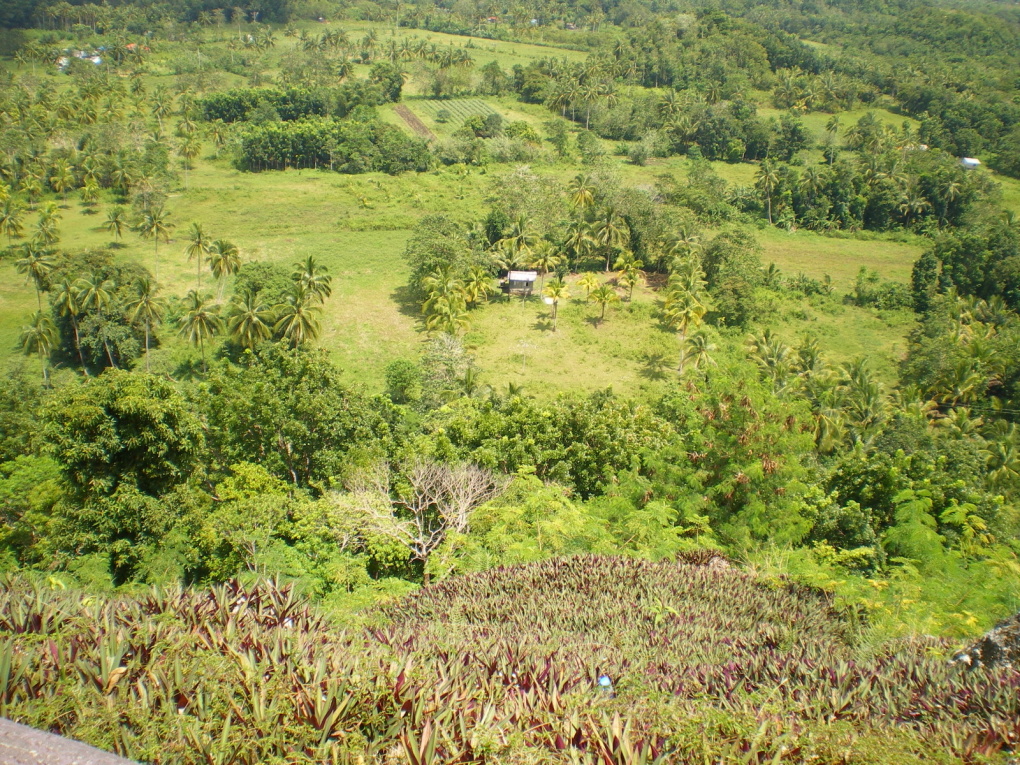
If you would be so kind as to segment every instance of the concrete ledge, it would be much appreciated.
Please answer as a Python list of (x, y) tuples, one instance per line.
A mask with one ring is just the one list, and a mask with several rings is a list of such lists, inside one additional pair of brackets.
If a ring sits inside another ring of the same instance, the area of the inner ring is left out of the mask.
[(0, 765), (130, 765), (130, 761), (78, 742), (52, 734), (43, 732), (0, 717)]

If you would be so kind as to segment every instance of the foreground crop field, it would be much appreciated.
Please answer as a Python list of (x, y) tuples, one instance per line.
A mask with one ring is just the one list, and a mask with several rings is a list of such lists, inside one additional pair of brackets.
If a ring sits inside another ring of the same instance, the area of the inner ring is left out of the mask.
[(945, 664), (950, 645), (930, 639), (897, 645), (896, 650), (866, 657), (851, 646), (852, 631), (821, 594), (783, 581), (760, 581), (707, 554), (679, 563), (655, 563), (608, 557), (563, 559), (448, 580), (365, 615), (365, 626), (341, 631), (286, 587), (229, 585), (202, 593), (156, 592), (135, 598), (81, 600), (76, 593), (43, 591), (22, 581), (7, 581), (0, 592), (0, 712), (12, 718), (153, 763), (225, 762), (261, 763), (294, 756), (332, 762), (490, 763), (513, 761), (527, 748), (548, 763), (835, 762), (837, 756), (856, 763), (971, 762), (1016, 743), (1020, 676), (1008, 669), (968, 673)]

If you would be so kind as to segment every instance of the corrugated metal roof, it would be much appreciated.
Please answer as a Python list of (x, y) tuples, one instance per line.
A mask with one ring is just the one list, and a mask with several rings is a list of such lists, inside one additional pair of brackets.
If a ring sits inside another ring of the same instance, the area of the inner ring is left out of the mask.
[(533, 281), (537, 279), (538, 273), (534, 271), (510, 271), (507, 278), (511, 281)]

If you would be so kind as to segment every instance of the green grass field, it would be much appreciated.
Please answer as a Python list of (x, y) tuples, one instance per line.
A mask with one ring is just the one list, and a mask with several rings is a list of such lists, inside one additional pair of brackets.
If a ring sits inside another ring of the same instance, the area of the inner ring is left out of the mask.
[[(344, 380), (378, 391), (386, 364), (397, 358), (415, 359), (424, 336), (414, 307), (404, 300), (407, 271), (401, 255), (410, 231), (423, 214), (440, 212), (466, 223), (482, 217), (485, 197), (494, 177), (513, 168), (496, 167), (461, 175), (449, 169), (396, 177), (382, 175), (344, 176), (309, 170), (255, 174), (236, 171), (226, 161), (205, 157), (189, 175), (188, 190), (178, 189), (167, 202), (175, 228), (171, 242), (159, 247), (159, 276), (165, 294), (182, 295), (197, 284), (195, 271), (184, 255), (184, 235), (192, 220), (201, 222), (212, 235), (237, 242), (245, 260), (276, 262), (288, 266), (311, 254), (328, 267), (336, 280), (334, 293), (326, 307), (320, 344), (331, 351), (344, 371)], [(632, 302), (612, 307), (604, 324), (595, 323), (596, 308), (576, 299), (561, 307), (558, 333), (548, 329), (547, 309), (541, 302), (497, 301), (472, 313), (473, 326), (466, 339), (489, 385), (522, 384), (536, 395), (569, 390), (612, 387), (638, 395), (655, 390), (677, 355), (676, 337), (660, 329), (654, 317), (656, 294), (642, 286)], [(805, 231), (793, 233), (769, 229), (754, 232), (764, 246), (764, 262), (774, 262), (790, 277), (802, 272), (817, 279), (829, 273), (838, 290), (848, 290), (861, 264), (877, 270), (886, 278), (905, 280), (920, 249), (916, 244), (877, 240), (836, 239)], [(815, 330), (834, 360), (902, 352), (904, 325), (891, 326), (864, 310), (840, 306), (840, 312), (785, 319), (792, 336)], [(35, 306), (35, 295), (8, 259), (0, 263), (0, 352), (16, 356), (19, 331)], [(62, 211), (61, 241), (75, 250), (108, 246), (112, 237), (99, 227), (114, 200), (108, 198), (90, 216), (72, 199)], [(153, 246), (130, 232), (116, 251), (117, 258), (155, 268)], [(169, 327), (162, 329), (163, 347), (153, 353), (155, 363), (170, 373), (186, 348)], [(663, 167), (634, 168), (620, 164), (628, 182), (647, 181)], [(535, 168), (565, 182), (575, 170), (565, 165)], [(203, 289), (213, 290), (212, 276), (203, 275)], [(892, 363), (882, 363), (887, 379), (891, 379)], [(722, 349), (733, 344), (720, 336)], [(685, 160), (668, 160), (676, 167)]]
[[(380, 390), (386, 364), (397, 358), (416, 359), (424, 336), (415, 305), (406, 303), (407, 269), (401, 254), (415, 222), (428, 213), (443, 213), (465, 224), (481, 220), (493, 182), (514, 167), (496, 165), (463, 173), (448, 168), (396, 177), (375, 174), (347, 176), (311, 170), (257, 173), (240, 172), (206, 146), (184, 185), (183, 177), (166, 204), (176, 227), (171, 242), (159, 247), (159, 280), (165, 295), (182, 296), (196, 285), (196, 274), (184, 255), (184, 234), (192, 221), (201, 222), (212, 236), (236, 242), (245, 261), (268, 261), (290, 266), (313, 254), (335, 277), (333, 296), (325, 307), (319, 344), (334, 355), (347, 381)], [(531, 302), (496, 300), (472, 313), (472, 327), (465, 338), (488, 385), (523, 384), (533, 395), (610, 387), (641, 396), (655, 391), (676, 364), (677, 339), (656, 322), (657, 294), (642, 284), (631, 301), (612, 307), (605, 323), (594, 322), (597, 311), (578, 296), (560, 307), (559, 330), (551, 332), (547, 308), (537, 298)], [(766, 264), (774, 263), (788, 276), (831, 277), (838, 297), (822, 305), (783, 305), (774, 319), (792, 342), (807, 332), (816, 335), (833, 362), (871, 355), (885, 380), (891, 381), (911, 321), (838, 304), (862, 265), (879, 272), (883, 278), (906, 282), (923, 242), (909, 237), (835, 238), (804, 230), (793, 232), (754, 227)], [(451, 135), (469, 115), (498, 113), (506, 120), (525, 120), (541, 131), (545, 122), (560, 118), (540, 105), (523, 104), (509, 98), (474, 97), (443, 100), (426, 98), (412, 75), (403, 103), (440, 138)], [(579, 62), (585, 54), (538, 45), (490, 41), (359, 22), (339, 24), (353, 39), (374, 29), (382, 46), (392, 40), (423, 39), (438, 45), (469, 45), (476, 68), (495, 60), (505, 68), (552, 55)], [(37, 304), (34, 292), (8, 258), (0, 262), (0, 358), (19, 355), (18, 335)], [(72, 194), (62, 207), (61, 246), (71, 251), (110, 246), (111, 236), (99, 227), (116, 200), (108, 196), (88, 215)], [(652, 189), (658, 174), (686, 177), (687, 158), (654, 159), (641, 168), (614, 154), (615, 145), (605, 141), (608, 158), (625, 185)], [(163, 327), (161, 348), (152, 352), (156, 366), (170, 373), (191, 352), (171, 327)], [(116, 248), (116, 257), (155, 269), (153, 246), (130, 232)], [(715, 162), (715, 171), (731, 185), (752, 184), (756, 164)], [(565, 185), (581, 168), (572, 162), (535, 165), (532, 169)], [(722, 353), (741, 353), (744, 336), (727, 331), (713, 335)], [(281, 34), (268, 59), (275, 67), (299, 41)], [(149, 86), (177, 82), (166, 67), (154, 66), (145, 79)], [(1003, 197), (1020, 208), (1020, 182), (1003, 182)], [(811, 132), (821, 132), (829, 115), (810, 114), (803, 117)], [(409, 130), (389, 105), (380, 109), (381, 119)], [(897, 126), (903, 118), (875, 108), (881, 119)], [(241, 84), (242, 79), (221, 72), (219, 85)], [(316, 35), (327, 27), (309, 22), (298, 26)], [(63, 88), (68, 80), (46, 73), (43, 78)], [(845, 126), (869, 110), (843, 114)], [(443, 108), (452, 115), (448, 123), (435, 122)], [(212, 276), (205, 274), (202, 288), (213, 291)], [(763, 105), (764, 116), (779, 112)], [(357, 66), (362, 77), (369, 67)]]

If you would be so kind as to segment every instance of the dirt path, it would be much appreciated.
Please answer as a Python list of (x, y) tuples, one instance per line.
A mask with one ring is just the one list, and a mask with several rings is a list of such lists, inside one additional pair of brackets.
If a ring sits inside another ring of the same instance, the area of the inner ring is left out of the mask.
[(403, 119), (412, 130), (418, 135), (428, 140), (435, 140), (436, 136), (408, 107), (402, 104), (396, 104), (394, 108), (395, 113)]

